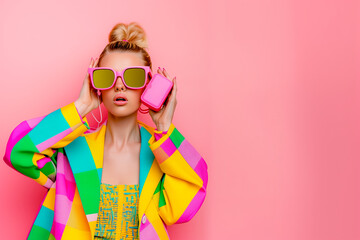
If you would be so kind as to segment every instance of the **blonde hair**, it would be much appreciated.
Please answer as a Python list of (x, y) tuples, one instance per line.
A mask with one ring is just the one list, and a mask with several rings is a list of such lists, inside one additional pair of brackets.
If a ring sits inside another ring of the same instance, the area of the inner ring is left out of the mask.
[[(152, 69), (151, 59), (147, 51), (148, 44), (145, 32), (143, 28), (136, 22), (132, 22), (128, 24), (122, 23), (116, 24), (112, 29), (109, 35), (109, 43), (105, 47), (99, 57), (98, 66), (101, 60), (108, 52), (117, 51), (129, 51), (137, 53), (140, 52), (145, 63), (145, 66), (150, 66), (150, 69)], [(121, 41), (126, 40), (128, 41)]]

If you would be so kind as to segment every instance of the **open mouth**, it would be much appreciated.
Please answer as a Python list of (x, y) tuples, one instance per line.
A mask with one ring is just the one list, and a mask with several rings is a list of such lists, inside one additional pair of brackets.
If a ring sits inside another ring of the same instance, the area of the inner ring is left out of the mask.
[(124, 102), (128, 101), (128, 100), (125, 95), (126, 94), (119, 93), (115, 95), (113, 99), (114, 102)]
[(116, 98), (115, 101), (128, 101), (124, 98)]

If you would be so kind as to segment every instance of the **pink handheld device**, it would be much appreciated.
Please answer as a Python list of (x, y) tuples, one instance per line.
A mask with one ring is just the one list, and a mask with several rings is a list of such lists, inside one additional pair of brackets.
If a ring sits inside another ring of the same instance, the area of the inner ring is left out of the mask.
[(145, 105), (151, 109), (157, 112), (160, 111), (162, 106), (173, 86), (173, 82), (160, 74), (154, 74), (150, 81), (147, 85), (144, 91), (141, 96), (141, 100), (143, 103)]

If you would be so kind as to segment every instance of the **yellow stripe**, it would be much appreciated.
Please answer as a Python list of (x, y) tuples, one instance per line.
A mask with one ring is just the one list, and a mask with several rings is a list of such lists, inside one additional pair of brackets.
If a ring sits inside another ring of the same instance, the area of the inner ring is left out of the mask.
[(37, 181), (36, 182), (43, 186), (45, 185), (48, 179), (48, 178), (45, 174), (40, 171), (40, 174), (38, 178), (33, 180)]
[(139, 218), (140, 222), (142, 218), (142, 214), (145, 212), (145, 208), (151, 199), (152, 198), (153, 192), (157, 185), (159, 180), (160, 180), (163, 173), (159, 167), (158, 163), (154, 160), (148, 174), (143, 187), (142, 190), (139, 203), (139, 212), (138, 210)]
[[(154, 150), (159, 147), (167, 140), (175, 128), (175, 127), (173, 123), (172, 122), (167, 133), (163, 137), (156, 141), (155, 136), (153, 135), (148, 142), (150, 144), (150, 148), (153, 150)], [(156, 131), (154, 132), (161, 133), (161, 131), (160, 131)]]
[(90, 231), (85, 231), (80, 229), (74, 228), (68, 225), (65, 226), (64, 232), (61, 238), (62, 240), (66, 240), (83, 239), (93, 239), (93, 235), (92, 237)]
[[(182, 156), (177, 149), (170, 157), (161, 164), (161, 168), (167, 175), (165, 176), (164, 187), (167, 194), (164, 195), (167, 204), (159, 208), (162, 213), (167, 215), (167, 219), (171, 222), (176, 222), (181, 216), (188, 206), (203, 184), (202, 180), (191, 167)], [(170, 201), (167, 196), (171, 196), (171, 202)], [(172, 203), (172, 206), (169, 205)]]
[[(90, 134), (86, 134), (85, 137), (86, 140), (92, 155), (93, 156), (96, 168), (98, 169), (103, 167), (103, 160), (104, 146), (104, 142), (106, 129), (106, 125), (104, 125), (96, 132), (94, 132)], [(101, 142), (96, 140), (98, 138), (100, 138), (102, 140)]]
[(139, 120), (136, 121), (143, 127), (144, 127), (152, 136), (155, 130), (155, 128), (147, 125)]
[[(70, 227), (69, 232), (70, 230), (69, 236), (71, 236), (71, 229), (80, 230), (83, 232), (90, 231), (87, 218), (86, 217), (81, 200), (79, 195), (78, 188), (76, 188), (74, 197), (70, 213), (69, 218), (66, 225)], [(68, 238), (71, 239), (78, 239), (76, 238)], [(81, 239), (88, 239), (86, 238), (78, 238)]]
[(166, 232), (164, 225), (159, 215), (157, 210), (156, 205), (159, 202), (154, 198), (150, 203), (148, 208), (147, 209), (146, 214), (148, 219), (154, 228), (159, 237), (159, 239), (164, 240), (165, 240), (169, 239)]
[(43, 206), (44, 206), (54, 211), (55, 196), (55, 192), (56, 192), (55, 188), (50, 188), (48, 192), (44, 201)]
[(80, 123), (82, 123), (82, 119), (80, 117), (78, 113), (75, 105), (74, 102), (71, 103), (61, 108), (61, 111), (65, 119), (71, 127), (75, 126)]
[(32, 162), (34, 166), (38, 167), (37, 161), (44, 158), (45, 157), (44, 155), (50, 156), (50, 158), (53, 154), (53, 151), (49, 148), (47, 149), (46, 149), (40, 153), (34, 153), (32, 157)]

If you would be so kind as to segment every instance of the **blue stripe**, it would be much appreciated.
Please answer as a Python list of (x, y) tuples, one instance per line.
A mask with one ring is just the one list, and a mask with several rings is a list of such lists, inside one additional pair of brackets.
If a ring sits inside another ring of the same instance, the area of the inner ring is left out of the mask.
[(102, 168), (98, 168), (97, 170), (99, 178), (100, 184), (102, 180)]
[(139, 187), (139, 197), (141, 194), (141, 192), (146, 179), (155, 158), (152, 151), (151, 150), (148, 142), (152, 136), (145, 128), (141, 126), (140, 132), (141, 134), (141, 140), (140, 161), (140, 166)]
[(72, 160), (68, 162), (70, 163), (73, 174), (94, 170), (96, 170), (96, 167), (95, 162), (91, 153), (90, 149), (84, 136), (79, 136), (69, 144), (66, 146), (64, 148), (69, 160), (72, 159)]
[(34, 144), (35, 145), (37, 145), (43, 142), (64, 131), (70, 128), (70, 127), (68, 123), (64, 117), (61, 111), (61, 109), (57, 109), (59, 110), (54, 111), (46, 116), (34, 127), (32, 131), (29, 132), (29, 136)]
[(41, 227), (49, 231), (50, 232), (53, 222), (54, 215), (54, 211), (44, 206), (42, 206), (38, 214), (34, 223), (34, 225)]

